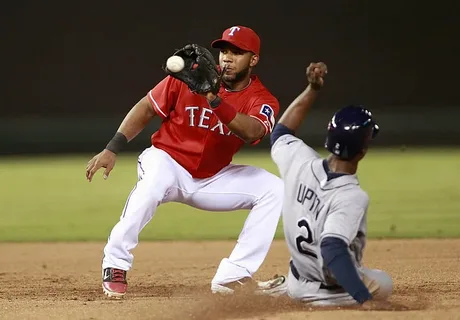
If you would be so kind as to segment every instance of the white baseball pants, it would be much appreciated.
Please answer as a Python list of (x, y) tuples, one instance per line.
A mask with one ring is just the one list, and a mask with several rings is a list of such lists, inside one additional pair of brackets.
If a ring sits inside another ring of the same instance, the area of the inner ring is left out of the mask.
[(228, 258), (223, 258), (211, 283), (216, 284), (223, 284), (247, 277), (251, 277), (259, 269), (267, 254), (274, 237), (281, 213), (284, 186), (282, 180), (275, 175), (257, 167), (230, 164), (212, 177), (204, 179), (195, 179), (167, 153), (152, 146), (148, 148), (138, 157), (138, 171), (139, 179), (128, 198), (119, 221), (112, 230), (104, 250), (102, 268), (111, 267), (129, 271), (133, 262), (131, 251), (137, 246), (139, 233), (153, 217), (157, 207), (162, 203), (173, 202), (180, 202), (202, 210), (215, 211), (231, 211), (241, 209), (251, 209), (240, 234), (236, 245)]

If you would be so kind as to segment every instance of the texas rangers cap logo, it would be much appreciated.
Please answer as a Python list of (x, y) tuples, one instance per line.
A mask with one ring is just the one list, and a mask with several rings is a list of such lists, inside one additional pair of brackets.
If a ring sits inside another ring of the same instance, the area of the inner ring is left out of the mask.
[(271, 106), (267, 104), (263, 104), (259, 113), (265, 115), (268, 121), (270, 130), (270, 132), (273, 128), (275, 123), (274, 112)]
[(237, 26), (234, 26), (228, 29), (231, 31), (228, 33), (228, 36), (233, 36), (236, 30), (237, 31), (241, 30), (241, 28)]

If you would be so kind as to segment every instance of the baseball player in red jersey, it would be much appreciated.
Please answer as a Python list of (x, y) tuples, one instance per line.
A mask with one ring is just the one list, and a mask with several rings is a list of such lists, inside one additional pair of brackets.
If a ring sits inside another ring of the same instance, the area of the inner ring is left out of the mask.
[[(231, 164), (233, 155), (246, 143), (255, 144), (272, 131), (279, 108), (279, 102), (264, 86), (258, 77), (250, 73), (259, 61), (260, 39), (252, 29), (242, 26), (234, 26), (224, 31), (221, 39), (212, 42), (212, 47), (220, 49), (219, 64), (222, 71), (222, 84), (215, 93), (209, 92), (198, 94), (191, 91), (186, 83), (168, 75), (151, 90), (130, 110), (113, 138), (104, 150), (89, 161), (86, 171), (86, 177), (90, 182), (98, 169), (105, 168), (104, 178), (108, 177), (115, 164), (116, 154), (143, 129), (152, 118), (159, 116), (162, 120), (160, 129), (151, 136), (152, 146), (143, 151), (138, 158), (138, 180), (127, 200), (120, 219), (111, 232), (104, 250), (103, 266), (103, 292), (113, 298), (122, 298), (127, 290), (127, 272), (132, 267), (133, 259), (131, 252), (137, 245), (139, 233), (152, 218), (158, 206), (163, 203), (178, 202), (208, 211), (231, 211), (241, 209), (251, 209), (236, 245), (228, 258), (222, 259), (211, 283), (211, 291), (221, 293), (233, 293), (236, 285), (249, 281), (265, 259), (274, 236), (281, 213), (283, 193), (283, 182), (278, 177), (260, 168)], [(256, 287), (276, 285), (285, 278), (278, 278), (267, 282), (251, 282)]]

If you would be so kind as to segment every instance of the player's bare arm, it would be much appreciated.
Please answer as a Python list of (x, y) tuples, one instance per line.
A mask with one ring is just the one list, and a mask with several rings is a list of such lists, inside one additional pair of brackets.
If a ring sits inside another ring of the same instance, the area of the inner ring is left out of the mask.
[(311, 63), (307, 68), (306, 73), (309, 84), (305, 90), (295, 99), (292, 102), (283, 114), (278, 123), (283, 125), (294, 132), (298, 129), (317, 97), (320, 89), (324, 83), (324, 77), (327, 73), (327, 67), (324, 63), (321, 62), (317, 63)]
[(237, 113), (236, 117), (226, 126), (235, 134), (248, 143), (251, 143), (260, 139), (265, 135), (265, 127), (261, 123), (261, 122), (245, 114)]
[[(245, 114), (236, 112), (234, 107), (225, 103), (223, 104), (219, 97), (211, 92), (206, 94), (206, 98), (212, 107), (216, 109), (213, 110), (218, 110), (218, 115), (224, 113), (224, 116), (219, 117), (222, 121), (221, 117), (223, 118), (223, 122), (228, 122), (224, 124), (236, 135), (248, 143), (251, 143), (263, 137), (265, 133), (265, 128), (261, 122)], [(223, 107), (229, 110), (222, 110)], [(226, 116), (228, 113), (228, 119)]]
[(130, 110), (122, 122), (119, 128), (118, 127), (118, 132), (122, 133), (126, 138), (128, 142), (135, 138), (146, 126), (151, 120), (155, 117), (156, 113), (146, 95)]
[(156, 114), (147, 97), (144, 97), (128, 112), (111, 141), (108, 144), (105, 149), (91, 159), (88, 163), (86, 169), (86, 177), (89, 182), (91, 182), (94, 175), (100, 168), (105, 168), (104, 175), (103, 175), (106, 180), (115, 165), (116, 155), (126, 144), (137, 136), (154, 117)]

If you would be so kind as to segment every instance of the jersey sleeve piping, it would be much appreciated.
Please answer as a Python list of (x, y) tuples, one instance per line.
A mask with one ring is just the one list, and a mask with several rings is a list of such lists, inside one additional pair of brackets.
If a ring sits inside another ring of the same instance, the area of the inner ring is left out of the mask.
[(253, 115), (251, 115), (249, 116), (255, 119), (256, 119), (261, 122), (265, 129), (264, 137), (267, 133), (268, 133), (270, 129), (267, 126), (261, 119)]
[(151, 103), (155, 110), (162, 118), (166, 118), (167, 116), (161, 109), (158, 104), (154, 98), (152, 94), (152, 91), (150, 91), (148, 95), (148, 97)]

